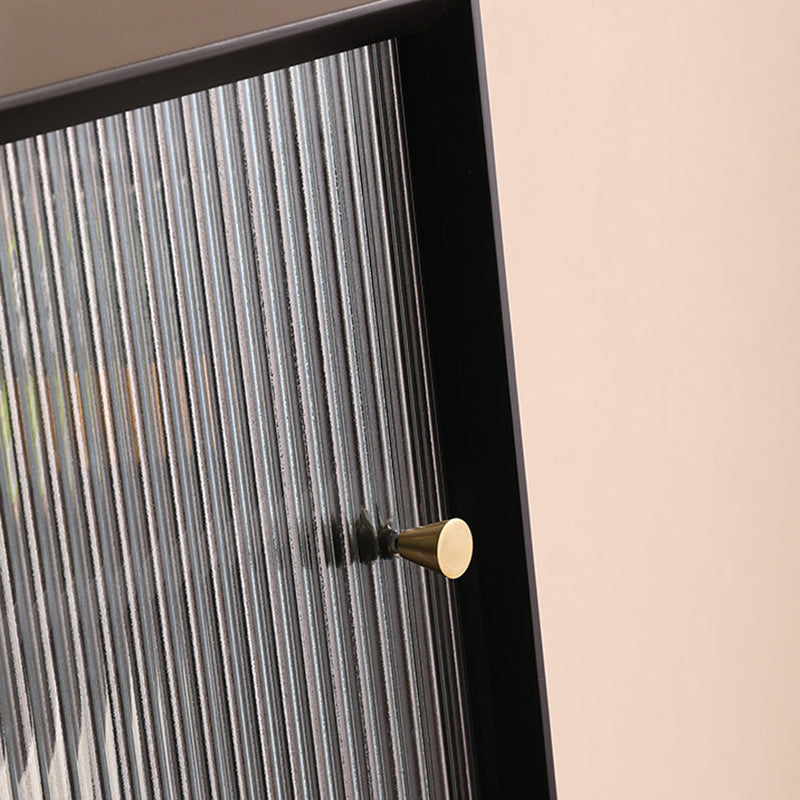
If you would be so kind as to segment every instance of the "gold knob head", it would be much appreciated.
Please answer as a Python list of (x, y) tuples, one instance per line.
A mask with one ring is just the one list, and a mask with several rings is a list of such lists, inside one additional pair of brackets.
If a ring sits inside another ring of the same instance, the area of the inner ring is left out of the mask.
[(472, 558), (473, 545), (470, 527), (460, 518), (447, 519), (418, 528), (404, 530), (397, 538), (397, 553), (405, 558), (442, 574), (451, 579), (460, 577), (466, 570)]

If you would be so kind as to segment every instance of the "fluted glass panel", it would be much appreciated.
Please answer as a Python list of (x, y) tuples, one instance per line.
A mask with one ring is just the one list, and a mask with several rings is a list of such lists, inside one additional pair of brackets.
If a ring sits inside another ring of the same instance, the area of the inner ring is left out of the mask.
[(384, 43), (0, 147), (0, 707), (0, 798), (470, 797), (472, 782), (454, 606), (447, 581), (385, 553), (385, 531), (431, 522), (443, 515), (393, 45)]

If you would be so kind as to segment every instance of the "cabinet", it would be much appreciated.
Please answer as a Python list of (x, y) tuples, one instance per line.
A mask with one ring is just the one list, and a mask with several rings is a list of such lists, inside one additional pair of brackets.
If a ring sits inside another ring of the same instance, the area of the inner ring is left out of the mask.
[[(233, 41), (3, 99), (0, 112), (6, 139), (0, 160), (3, 405), (0, 710), (3, 747), (0, 783), (11, 797), (446, 797), (542, 795), (553, 790), (528, 534), (524, 519), (492, 194), (470, 6), (460, 2), (439, 15), (430, 3), (377, 3)], [(475, 563), (457, 585), (391, 556), (391, 532), (457, 513), (475, 529)]]

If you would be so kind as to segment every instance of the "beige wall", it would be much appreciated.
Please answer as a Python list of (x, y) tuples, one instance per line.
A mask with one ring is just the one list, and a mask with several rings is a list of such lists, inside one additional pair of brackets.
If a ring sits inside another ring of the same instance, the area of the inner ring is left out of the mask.
[(800, 144), (800, 2), (757, 0), (499, 2), (483, 0), (483, 15), (537, 567), (558, 785), (561, 800), (680, 798), (800, 798)]
[(35, 88), (52, 83), (91, 74), (264, 29), (276, 27), (333, 11), (342, 6), (361, 6), (368, 0), (291, 0), (109, 0), (0, 0), (0, 96)]

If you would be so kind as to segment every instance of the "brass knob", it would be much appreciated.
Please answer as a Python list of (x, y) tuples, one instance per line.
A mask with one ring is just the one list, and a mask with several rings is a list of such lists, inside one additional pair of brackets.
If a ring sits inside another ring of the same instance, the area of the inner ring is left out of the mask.
[(417, 528), (405, 530), (398, 535), (396, 545), (397, 552), (400, 556), (440, 573), (451, 579), (458, 578), (465, 572), (471, 561), (473, 549), (472, 535), (469, 526), (458, 517)]

